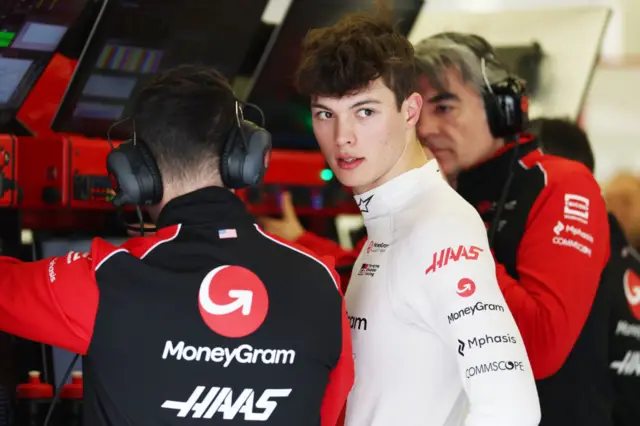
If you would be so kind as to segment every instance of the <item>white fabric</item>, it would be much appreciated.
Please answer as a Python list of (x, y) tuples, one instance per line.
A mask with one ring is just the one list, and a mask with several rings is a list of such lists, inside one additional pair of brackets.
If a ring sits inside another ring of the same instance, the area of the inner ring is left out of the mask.
[(540, 410), (535, 383), (521, 336), (497, 284), (494, 261), (488, 245), (485, 226), (474, 208), (460, 197), (443, 179), (434, 160), (420, 168), (410, 171), (356, 198), (362, 211), (369, 238), (355, 265), (346, 295), (347, 308), (352, 331), (356, 378), (347, 405), (346, 426), (535, 426), (540, 422)]

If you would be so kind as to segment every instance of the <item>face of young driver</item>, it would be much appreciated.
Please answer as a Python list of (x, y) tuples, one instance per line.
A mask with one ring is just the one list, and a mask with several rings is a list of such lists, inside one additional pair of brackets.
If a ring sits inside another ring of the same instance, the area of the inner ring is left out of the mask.
[(337, 178), (343, 185), (353, 188), (356, 193), (365, 192), (380, 185), (403, 172), (400, 160), (408, 144), (415, 140), (415, 125), (419, 117), (421, 102), (420, 94), (415, 93), (405, 100), (399, 111), (393, 93), (380, 78), (372, 82), (369, 87), (358, 93), (340, 98), (319, 96), (312, 99), (313, 128), (316, 138), (327, 161)]
[(444, 73), (447, 80), (447, 90), (442, 92), (433, 87), (427, 78), (422, 75), (419, 79), (419, 89), (424, 101), (420, 119), (417, 128), (418, 136), (422, 144), (430, 150), (438, 161), (444, 174), (451, 177), (457, 175), (460, 171), (470, 167), (492, 156), (503, 143), (494, 139), (490, 131), (486, 117), (483, 99), (471, 84), (464, 82), (459, 71), (453, 68)]

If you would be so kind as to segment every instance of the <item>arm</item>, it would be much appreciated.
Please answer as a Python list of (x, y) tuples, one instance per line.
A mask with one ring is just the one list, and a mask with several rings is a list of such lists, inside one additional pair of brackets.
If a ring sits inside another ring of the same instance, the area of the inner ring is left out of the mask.
[[(470, 403), (464, 426), (535, 426), (540, 422), (540, 408), (532, 371), (520, 333), (500, 291), (495, 274), (495, 265), (489, 249), (485, 229), (478, 216), (462, 224), (458, 220), (457, 227), (447, 226), (452, 231), (438, 240), (440, 247), (433, 250), (449, 249), (447, 263), (437, 270), (426, 275), (420, 282), (427, 292), (427, 299), (433, 313), (436, 330), (450, 351), (450, 357), (457, 359), (460, 377)], [(430, 260), (431, 250), (423, 264), (429, 266)]]
[(0, 267), (2, 271), (0, 278), (0, 328), (4, 331), (27, 339), (60, 347), (79, 354), (85, 354), (89, 346), (98, 305), (98, 291), (93, 272), (92, 261), (88, 254), (70, 252), (66, 256), (54, 257), (34, 262), (22, 262), (14, 258), (0, 257)]
[[(591, 308), (602, 272), (609, 256), (609, 229), (606, 209), (598, 185), (592, 177), (585, 174), (572, 177), (543, 190), (536, 201), (529, 216), (525, 233), (517, 252), (517, 266), (519, 281), (510, 277), (502, 265), (497, 265), (497, 274), (503, 294), (521, 332), (537, 379), (548, 377), (556, 373), (564, 363), (575, 343)], [(565, 215), (565, 199), (567, 195), (567, 211)]]
[(324, 238), (307, 231), (305, 231), (295, 242), (311, 250), (319, 255), (326, 256), (332, 256), (335, 260), (336, 267), (340, 268), (352, 266), (355, 262), (366, 240), (366, 238), (358, 242), (354, 250), (350, 251), (345, 250), (338, 244), (332, 240)]
[(330, 381), (325, 392), (321, 409), (321, 426), (331, 426), (342, 425), (344, 421), (344, 409), (347, 397), (352, 387), (354, 379), (354, 367), (351, 342), (350, 328), (346, 312), (346, 307), (343, 300), (342, 307), (342, 350), (337, 364), (330, 374)]

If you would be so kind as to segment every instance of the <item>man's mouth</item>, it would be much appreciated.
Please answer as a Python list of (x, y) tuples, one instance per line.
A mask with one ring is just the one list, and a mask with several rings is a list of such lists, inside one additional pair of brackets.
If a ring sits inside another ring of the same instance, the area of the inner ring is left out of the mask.
[(342, 157), (337, 159), (338, 167), (345, 170), (351, 170), (357, 168), (364, 160), (364, 158), (360, 157)]

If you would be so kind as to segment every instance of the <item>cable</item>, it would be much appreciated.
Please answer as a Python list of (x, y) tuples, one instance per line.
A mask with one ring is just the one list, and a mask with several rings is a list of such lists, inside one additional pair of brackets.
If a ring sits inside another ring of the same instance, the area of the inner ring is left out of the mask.
[(47, 426), (51, 418), (54, 408), (58, 401), (60, 397), (61, 391), (69, 377), (75, 364), (79, 358), (79, 354), (76, 354), (72, 360), (63, 377), (62, 381), (56, 389), (55, 393), (48, 410), (44, 421), (43, 426)]
[(138, 206), (136, 206), (136, 213), (139, 221), (140, 227), (140, 231), (139, 229), (140, 235), (140, 236), (144, 237), (145, 229), (143, 215), (140, 207)]
[(500, 198), (496, 206), (496, 213), (489, 229), (489, 245), (493, 249), (495, 237), (499, 227), (500, 218), (505, 206), (506, 202), (514, 176), (516, 166), (518, 159), (519, 135), (515, 135), (514, 144), (511, 161), (509, 167), (509, 173), (502, 190)]
[(260, 116), (260, 127), (265, 127), (266, 121), (264, 111), (258, 106), (256, 104), (244, 102), (243, 105), (247, 107), (251, 108), (257, 111)]

